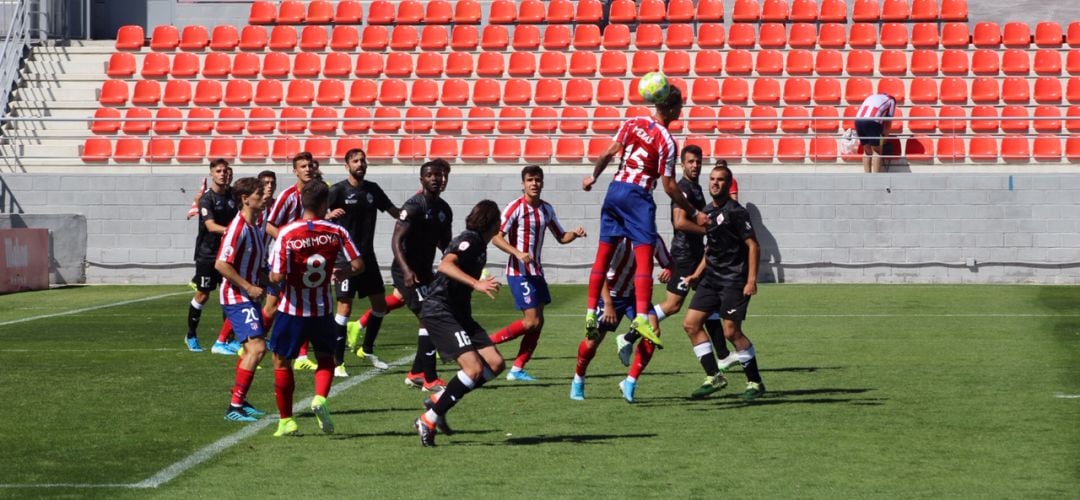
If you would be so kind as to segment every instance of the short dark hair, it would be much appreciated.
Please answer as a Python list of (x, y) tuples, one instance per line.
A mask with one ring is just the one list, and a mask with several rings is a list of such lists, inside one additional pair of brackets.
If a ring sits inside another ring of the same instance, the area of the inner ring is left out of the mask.
[(271, 170), (266, 170), (259, 172), (257, 176), (258, 179), (270, 178), (276, 180), (276, 173)]
[(703, 152), (701, 147), (697, 145), (692, 144), (684, 146), (684, 147), (681, 153), (680, 159), (685, 161), (687, 154), (693, 154), (699, 158), (699, 162), (703, 157)]
[(677, 87), (673, 85), (670, 85), (670, 90), (668, 96), (663, 100), (656, 103), (657, 108), (665, 111), (674, 109), (683, 105), (683, 98), (681, 90)]
[(492, 200), (486, 199), (477, 203), (466, 218), (466, 229), (478, 232), (483, 233), (489, 230), (493, 227), (497, 227), (500, 221), (501, 213), (499, 206)]
[(349, 162), (353, 158), (360, 154), (364, 154), (366, 159), (366, 154), (363, 149), (357, 148), (352, 148), (347, 151), (344, 157), (345, 162)]
[(223, 158), (218, 158), (211, 161), (209, 165), (209, 169), (212, 170), (221, 164), (227, 168), (230, 166), (229, 162)]
[[(716, 159), (716, 161), (715, 165), (719, 167), (720, 166), (726, 168), (728, 167), (728, 163), (726, 159)], [(729, 176), (731, 174), (730, 169), (728, 169)]]
[(245, 177), (234, 181), (232, 188), (232, 193), (234, 198), (237, 202), (241, 202), (243, 196), (249, 196), (257, 191), (262, 191), (262, 184), (258, 178), (254, 177)]
[(444, 170), (448, 172), (450, 171), (450, 165), (448, 161), (444, 159), (440, 158), (436, 158), (422, 164), (420, 169), (421, 175), (426, 169), (435, 168), (439, 168)]
[(718, 160), (716, 165), (711, 169), (714, 171), (719, 170), (723, 170), (726, 172), (728, 181), (733, 180), (733, 174), (731, 170), (728, 166), (726, 160)]
[(329, 188), (324, 182), (308, 182), (301, 191), (301, 202), (304, 210), (316, 211), (328, 202)]
[(544, 176), (544, 172), (542, 168), (538, 165), (527, 165), (522, 169), (521, 174), (521, 180), (524, 181), (527, 175), (531, 175), (538, 176), (542, 179)]
[(298, 162), (302, 160), (305, 160), (311, 163), (316, 163), (313, 158), (312, 153), (304, 151), (299, 153), (292, 158), (292, 164), (294, 168)]

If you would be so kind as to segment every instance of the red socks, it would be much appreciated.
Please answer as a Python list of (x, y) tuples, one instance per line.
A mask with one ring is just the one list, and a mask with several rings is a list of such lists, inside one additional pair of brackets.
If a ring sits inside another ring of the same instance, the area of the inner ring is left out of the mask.
[(635, 294), (635, 307), (638, 314), (645, 314), (651, 309), (653, 286), (653, 277), (652, 279), (654, 246), (651, 244), (647, 245), (641, 244), (634, 247), (635, 261), (636, 266), (634, 278)]
[(255, 373), (254, 371), (243, 369), (237, 366), (236, 373), (236, 379), (232, 394), (231, 404), (234, 406), (241, 406), (246, 399), (246, 395), (252, 383)]
[(217, 342), (223, 343), (227, 342), (229, 333), (232, 331), (232, 326), (230, 320), (226, 318), (218, 336)]
[(293, 395), (295, 384), (292, 369), (275, 369), (275, 381), (274, 385), (276, 400), (281, 419), (292, 417)]
[(579, 345), (578, 349), (578, 353), (575, 371), (576, 375), (583, 377), (585, 376), (588, 366), (595, 355), (597, 350), (598, 344), (594, 343), (590, 346), (590, 342), (587, 340), (582, 340)]
[(597, 308), (610, 261), (615, 247), (611, 243), (600, 241), (597, 250), (596, 256), (590, 273), (589, 280), (587, 308), (594, 311)]
[(306, 341), (300, 347), (298, 355), (298, 357), (307, 357), (308, 346)]
[(538, 339), (540, 335), (540, 331), (536, 331), (527, 333), (521, 342), (518, 355), (513, 365), (518, 368), (523, 368), (526, 363), (530, 360), (538, 344)]
[(635, 379), (639, 378), (641, 374), (650, 361), (655, 350), (654, 344), (644, 339), (642, 339), (637, 346), (635, 356), (631, 364), (628, 376)]
[[(387, 313), (402, 307), (404, 304), (403, 300), (395, 295), (392, 294), (386, 297)], [(361, 328), (366, 328), (372, 313), (372, 309), (368, 309), (357, 321)]]
[(315, 394), (324, 397), (328, 396), (332, 384), (334, 367), (334, 361), (332, 356), (321, 355), (317, 355), (317, 367), (315, 371)]
[(526, 330), (522, 320), (517, 320), (490, 336), (490, 339), (493, 343), (498, 344), (503, 343), (516, 338), (524, 334)]

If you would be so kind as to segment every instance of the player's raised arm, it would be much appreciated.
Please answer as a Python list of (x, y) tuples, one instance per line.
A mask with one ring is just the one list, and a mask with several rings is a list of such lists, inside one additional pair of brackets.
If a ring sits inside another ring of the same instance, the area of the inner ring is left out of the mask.
[(613, 158), (618, 154), (622, 146), (619, 142), (613, 142), (609, 147), (596, 161), (592, 175), (584, 179), (582, 185), (583, 190), (590, 191), (592, 187), (596, 182), (597, 178), (601, 175)]

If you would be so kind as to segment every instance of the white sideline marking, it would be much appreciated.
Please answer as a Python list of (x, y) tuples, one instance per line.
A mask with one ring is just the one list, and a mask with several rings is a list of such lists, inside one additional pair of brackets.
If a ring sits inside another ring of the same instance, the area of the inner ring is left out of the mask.
[[(78, 483), (24, 484), (0, 484), (0, 489), (35, 488), (107, 488), (146, 489), (157, 488), (182, 474), (271, 425), (277, 423), (277, 419), (268, 416), (246, 426), (234, 433), (226, 436), (163, 469), (145, 480), (133, 483), (106, 484)], [(332, 387), (328, 399), (385, 372), (385, 370), (372, 369), (362, 374), (351, 378)], [(295, 414), (309, 410), (312, 398), (311, 396), (293, 405)], [(414, 355), (409, 355), (389, 363), (391, 369), (412, 361)]]
[(1065, 399), (1080, 399), (1080, 394), (1072, 394), (1057, 393), (1053, 396), (1056, 398)]
[[(46, 352), (54, 353), (58, 352), (79, 353), (108, 352), (182, 352), (182, 348), (130, 348), (108, 349), (55, 349), (49, 348)], [(40, 349), (0, 349), (0, 353), (17, 353), (42, 352)]]
[[(980, 318), (985, 317), (1008, 318), (1014, 317), (1027, 318), (1079, 317), (1080, 313), (1074, 314), (1006, 313), (961, 313), (919, 314), (895, 313), (872, 313), (870, 314), (748, 314), (747, 317), (755, 318), (890, 318), (894, 317), (907, 318), (931, 318), (935, 317)], [(521, 317), (520, 312), (506, 313), (474, 313), (473, 317)], [(544, 313), (545, 317), (573, 317), (583, 318), (585, 314), (554, 314)]]
[(155, 300), (162, 298), (192, 293), (188, 291), (177, 292), (112, 303), (55, 313), (33, 316), (19, 319), (0, 322), (0, 326), (5, 326), (38, 320), (71, 315), (102, 309)]

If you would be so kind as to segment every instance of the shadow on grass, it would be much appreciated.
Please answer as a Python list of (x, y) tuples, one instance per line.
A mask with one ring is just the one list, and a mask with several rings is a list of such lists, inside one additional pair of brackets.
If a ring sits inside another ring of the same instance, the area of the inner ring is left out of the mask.
[(767, 392), (763, 397), (750, 401), (742, 400), (738, 394), (729, 393), (716, 397), (698, 400), (680, 396), (652, 397), (637, 401), (634, 406), (647, 407), (680, 406), (692, 406), (691, 411), (712, 411), (717, 408), (730, 409), (754, 406), (788, 404), (847, 404), (863, 406), (879, 406), (885, 404), (888, 398), (850, 398), (838, 397), (834, 398), (820, 397), (805, 398), (804, 396), (848, 395), (862, 394), (876, 390), (871, 388), (821, 388), (819, 389), (803, 389), (772, 391)]
[(333, 416), (342, 415), (357, 415), (368, 414), (391, 413), (415, 413), (421, 409), (421, 405), (417, 405), (416, 407), (404, 408), (367, 408), (345, 409), (334, 408), (332, 412)]
[(542, 434), (534, 436), (511, 437), (499, 442), (463, 442), (459, 444), (478, 446), (501, 446), (505, 445), (518, 446), (532, 446), (536, 445), (569, 443), (576, 444), (605, 444), (609, 442), (626, 439), (644, 439), (655, 438), (657, 434), (636, 433), (638, 434), (560, 434), (550, 435)]

